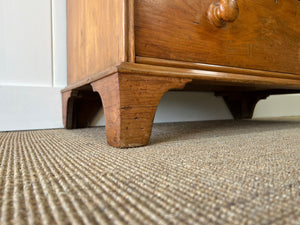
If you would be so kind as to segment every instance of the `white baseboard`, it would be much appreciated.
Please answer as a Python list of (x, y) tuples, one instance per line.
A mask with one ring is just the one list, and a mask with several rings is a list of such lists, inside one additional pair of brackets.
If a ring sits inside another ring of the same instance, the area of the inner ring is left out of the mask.
[[(61, 97), (60, 88), (44, 87), (32, 87), (0, 86), (0, 131), (22, 130), (41, 129), (62, 128)], [(215, 97), (213, 93), (189, 92), (169, 92), (162, 98), (157, 111), (155, 119), (155, 123), (170, 122), (196, 121), (233, 119), (229, 111), (221, 97)], [(258, 103), (254, 113), (254, 118), (267, 117), (294, 116), (300, 116), (300, 94), (294, 94), (292, 95), (277, 95), (269, 97), (267, 100), (262, 100)], [(93, 126), (104, 126), (105, 121), (103, 110), (102, 108), (92, 123)]]
[(183, 122), (194, 121), (213, 120), (228, 119), (232, 119), (231, 114), (222, 98), (220, 97), (215, 97), (214, 93), (206, 92), (208, 93), (198, 92), (169, 92), (163, 96), (159, 105), (155, 118), (155, 123), (170, 122)]
[(274, 117), (295, 116), (300, 116), (300, 94), (288, 94), (284, 95), (275, 95), (271, 96), (264, 100), (259, 101), (257, 105), (256, 106), (254, 113), (254, 118), (270, 117)]
[(63, 127), (62, 121), (61, 104), (61, 96), (60, 92), (61, 88), (44, 87), (40, 87), (8, 86), (0, 86), (0, 131), (23, 130), (40, 129), (59, 128)]
[[(222, 98), (221, 97), (217, 97), (212, 93), (190, 92), (168, 92), (161, 100), (155, 116), (155, 123), (172, 122), (194, 121), (217, 120), (221, 120), (232, 119), (231, 114)], [(298, 116), (300, 115), (300, 94), (294, 94), (290, 95), (277, 95), (271, 96), (265, 100), (261, 100), (256, 106), (254, 114), (254, 118), (271, 117)], [(102, 109), (92, 123), (93, 126), (103, 126), (105, 122), (103, 110)]]

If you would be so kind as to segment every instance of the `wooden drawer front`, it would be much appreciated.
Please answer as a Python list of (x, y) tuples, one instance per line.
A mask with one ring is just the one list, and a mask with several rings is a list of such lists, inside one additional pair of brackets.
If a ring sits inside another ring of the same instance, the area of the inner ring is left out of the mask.
[(139, 56), (196, 62), (237, 67), (273, 71), (296, 74), (300, 74), (300, 1), (296, 0), (277, 0), (277, 5), (275, 0), (237, 0), (239, 11), (237, 18), (234, 22), (227, 23), (222, 27), (216, 27), (208, 18), (208, 14), (209, 8), (212, 3), (218, 3), (220, 0), (135, 0), (135, 24), (136, 46), (136, 55)]

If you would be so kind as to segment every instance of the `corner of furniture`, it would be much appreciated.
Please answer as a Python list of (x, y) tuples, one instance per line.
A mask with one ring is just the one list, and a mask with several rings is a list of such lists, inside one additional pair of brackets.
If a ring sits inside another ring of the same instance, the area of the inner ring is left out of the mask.
[[(274, 94), (300, 93), (300, 5), (297, 1), (279, 2), (277, 6), (270, 3), (260, 4), (244, 0), (237, 1), (217, 0), (201, 1), (197, 0), (185, 1), (157, 0), (153, 1), (145, 0), (113, 0), (107, 1), (67, 0), (68, 46), (68, 86), (62, 90), (62, 98), (63, 120), (65, 128), (70, 129), (87, 127), (100, 108), (104, 108), (107, 141), (110, 145), (121, 148), (143, 146), (148, 144), (156, 110), (162, 96), (169, 90), (198, 91), (212, 91), (223, 98), (235, 119), (248, 119), (252, 117), (255, 106), (258, 101)], [(256, 7), (256, 11), (245, 11), (249, 6)], [(265, 10), (271, 7), (275, 8), (273, 12)], [(289, 17), (295, 14), (298, 20)], [(282, 23), (275, 22), (282, 18)]]

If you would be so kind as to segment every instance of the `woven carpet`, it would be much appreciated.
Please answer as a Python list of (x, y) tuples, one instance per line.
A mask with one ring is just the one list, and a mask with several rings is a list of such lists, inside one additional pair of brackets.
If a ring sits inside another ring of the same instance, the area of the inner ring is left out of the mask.
[(0, 133), (0, 225), (38, 224), (209, 224), (300, 224), (300, 118), (286, 118), (273, 120), (225, 121), (167, 124), (154, 125), (150, 146), (131, 149), (116, 149), (107, 145), (105, 139), (105, 131), (103, 127), (75, 130), (52, 130), (9, 132)]

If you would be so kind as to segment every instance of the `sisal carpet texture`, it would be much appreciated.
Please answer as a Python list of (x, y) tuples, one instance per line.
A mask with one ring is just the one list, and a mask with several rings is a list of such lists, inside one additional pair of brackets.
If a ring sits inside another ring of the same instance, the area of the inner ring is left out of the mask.
[(163, 124), (155, 125), (153, 131), (150, 145), (146, 147), (120, 150), (106, 145), (104, 128), (95, 128), (76, 130), (54, 130), (11, 132), (0, 133), (0, 225), (50, 224), (177, 224), (300, 224), (300, 118), (286, 118), (281, 120), (227, 121)]

